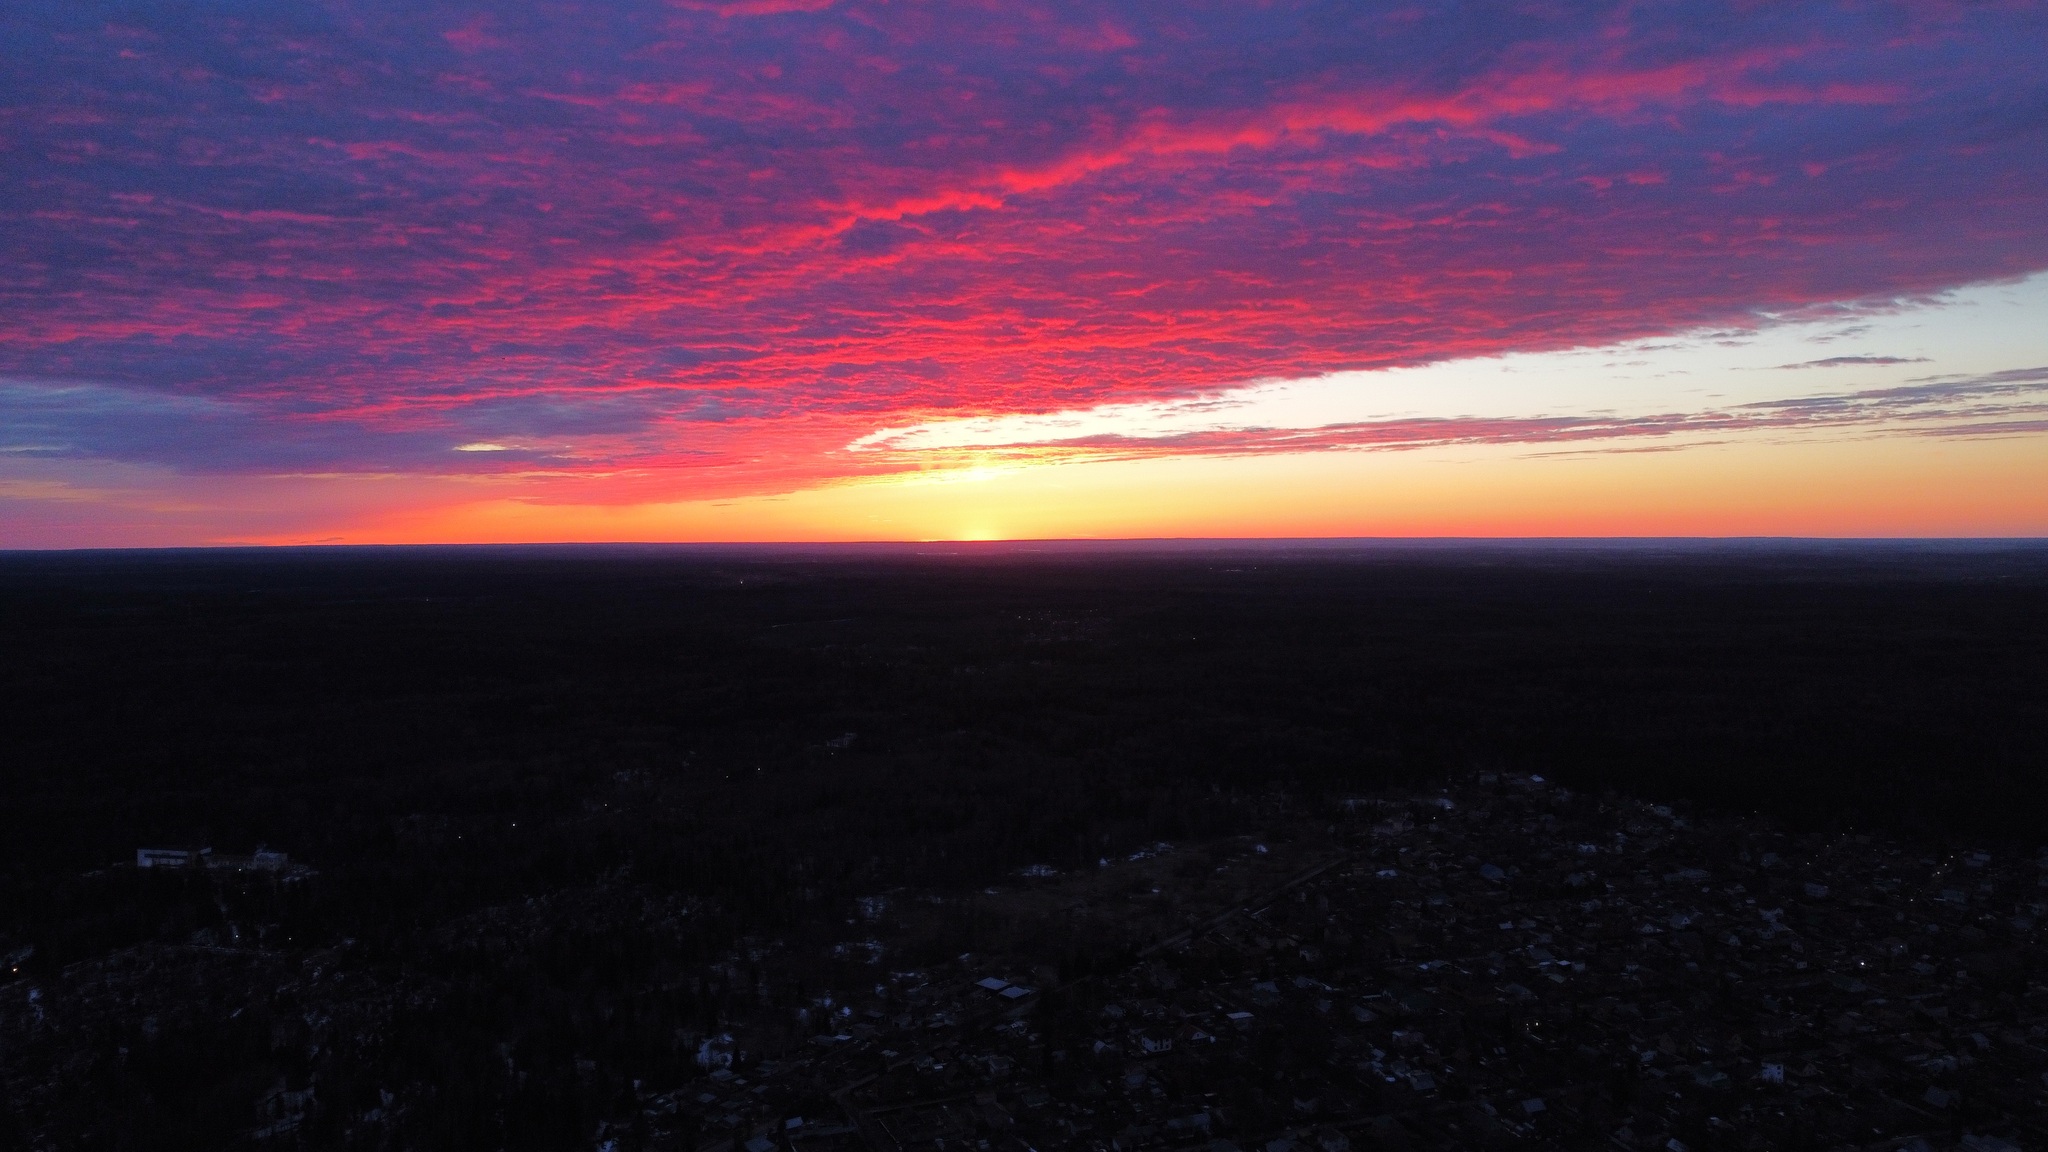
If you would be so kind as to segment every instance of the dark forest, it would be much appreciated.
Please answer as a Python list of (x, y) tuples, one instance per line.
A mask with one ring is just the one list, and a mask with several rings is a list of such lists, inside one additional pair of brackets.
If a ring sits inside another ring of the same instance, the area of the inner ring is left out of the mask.
[[(14, 554), (0, 559), (0, 956), (9, 956), (0, 1147), (223, 1147), (284, 1137), (302, 1147), (558, 1147), (661, 1142), (610, 1119), (706, 1070), (702, 1045), (749, 1011), (794, 1015), (845, 972), (729, 961), (755, 940), (802, 952), (871, 892), (972, 892), (1032, 868), (1073, 874), (1148, 846), (1287, 840), (1342, 798), (1487, 774), (1537, 774), (1584, 794), (1691, 804), (1705, 819), (1758, 820), (1791, 835), (1879, 834), (1905, 844), (2033, 853), (2048, 802), (2048, 547), (2031, 544), (1499, 544), (806, 548), (520, 548)], [(172, 945), (195, 950), (93, 1008), (82, 991), (66, 1030), (38, 1029), (27, 993)], [(936, 918), (893, 964), (939, 964), (1004, 929), (972, 907), (933, 904)], [(288, 852), (292, 876), (136, 869), (137, 848)], [(1054, 984), (1131, 959), (1129, 944), (1061, 941)], [(346, 1041), (317, 1033), (349, 1011), (365, 1020)], [(692, 1148), (719, 1134), (695, 1127), (668, 1140)]]

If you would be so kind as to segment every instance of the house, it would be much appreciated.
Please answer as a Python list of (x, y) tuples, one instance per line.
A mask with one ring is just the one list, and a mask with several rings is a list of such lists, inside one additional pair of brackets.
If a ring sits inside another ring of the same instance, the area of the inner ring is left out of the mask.
[(136, 868), (198, 868), (281, 873), (291, 870), (288, 854), (259, 847), (251, 856), (216, 855), (211, 848), (181, 849), (141, 848), (136, 852)]
[(196, 850), (139, 848), (136, 854), (136, 868), (183, 868), (208, 865), (212, 852), (209, 847)]

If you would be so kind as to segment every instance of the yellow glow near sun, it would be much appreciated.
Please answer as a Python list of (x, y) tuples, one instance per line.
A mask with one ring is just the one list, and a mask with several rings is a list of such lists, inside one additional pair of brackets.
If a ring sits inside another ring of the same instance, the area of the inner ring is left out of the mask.
[(942, 485), (969, 483), (983, 483), (1010, 476), (1022, 470), (1024, 466), (1013, 463), (996, 464), (979, 462), (969, 463), (958, 463), (939, 457), (920, 470), (860, 478), (851, 483), (858, 485), (884, 485), (907, 486)]

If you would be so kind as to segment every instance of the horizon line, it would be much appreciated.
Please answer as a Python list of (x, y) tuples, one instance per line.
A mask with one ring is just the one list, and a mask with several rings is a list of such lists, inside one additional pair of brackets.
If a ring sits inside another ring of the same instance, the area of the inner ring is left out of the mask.
[(2048, 546), (2048, 535), (2014, 536), (1833, 536), (1743, 535), (1496, 536), (1410, 535), (1400, 536), (1206, 537), (1064, 537), (993, 539), (743, 540), (694, 540), (523, 541), (231, 543), (50, 548), (0, 546), (0, 557), (71, 555), (391, 552), (548, 550), (773, 551), (891, 551), (938, 548), (989, 552), (1028, 549), (1092, 552), (1125, 550), (1186, 551), (1232, 548), (1260, 550), (1299, 547), (1338, 550), (1349, 548), (1473, 546), (1599, 546), (1624, 548), (1662, 546), (1767, 546), (1959, 548)]

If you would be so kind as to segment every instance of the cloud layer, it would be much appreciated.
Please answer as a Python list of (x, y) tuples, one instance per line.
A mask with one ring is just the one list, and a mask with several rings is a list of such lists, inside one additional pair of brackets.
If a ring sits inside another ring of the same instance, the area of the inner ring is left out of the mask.
[(1397, 417), (1295, 426), (1236, 423), (1144, 433), (1115, 431), (1004, 437), (989, 426), (985, 435), (948, 435), (945, 424), (870, 435), (858, 447), (926, 461), (951, 455), (986, 463), (1001, 460), (1095, 460), (1194, 455), (1240, 455), (1356, 449), (1410, 449), (1468, 445), (1539, 445), (1586, 448), (1617, 441), (1632, 441), (1626, 450), (1640, 451), (1698, 443), (1702, 438), (1755, 433), (1799, 434), (1816, 432), (1895, 433), (1949, 437), (2002, 436), (2048, 432), (2048, 366), (1975, 376), (1940, 376), (1893, 387), (1759, 401), (1696, 410), (1634, 415), (1592, 414)]
[[(2039, 4), (1144, 4), (588, 3), (126, 6), (30, 0), (1, 16), (0, 362), (11, 452), (83, 452), (210, 473), (358, 471), (591, 475), (627, 498), (786, 487), (878, 465), (831, 451), (874, 429), (921, 420), (1184, 398), (1251, 381), (1618, 341), (1842, 300), (1903, 298), (2048, 266), (2048, 10)], [(1394, 432), (1416, 438), (1594, 436), (1575, 427)], [(1722, 413), (1726, 421), (1825, 421), (1844, 408)], [(1314, 448), (1288, 435), (1230, 451)], [(1377, 442), (1386, 428), (1319, 434)]]

